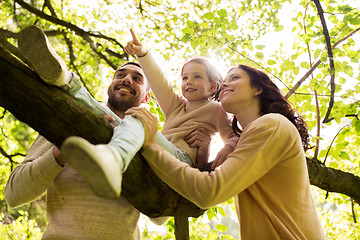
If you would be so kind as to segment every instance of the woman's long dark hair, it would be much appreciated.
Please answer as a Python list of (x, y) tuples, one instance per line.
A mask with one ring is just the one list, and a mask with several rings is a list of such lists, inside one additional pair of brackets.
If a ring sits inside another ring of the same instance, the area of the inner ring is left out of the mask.
[[(308, 137), (309, 139), (308, 129), (306, 123), (302, 117), (293, 109), (291, 104), (282, 94), (278, 87), (272, 82), (268, 75), (261, 71), (246, 65), (240, 65), (237, 67), (243, 70), (248, 74), (250, 80), (250, 84), (252, 87), (261, 88), (262, 90), (261, 94), (259, 95), (260, 99), (260, 114), (263, 115), (269, 113), (277, 113), (281, 114), (290, 120), (296, 127), (300, 135), (304, 149), (307, 150), (308, 148)], [(240, 135), (241, 131), (238, 126), (236, 117), (234, 116), (232, 124), (233, 129), (236, 135)]]

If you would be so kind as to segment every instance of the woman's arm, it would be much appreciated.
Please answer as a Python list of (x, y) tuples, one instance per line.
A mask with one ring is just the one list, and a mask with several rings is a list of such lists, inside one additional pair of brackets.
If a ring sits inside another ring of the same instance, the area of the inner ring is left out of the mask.
[[(293, 145), (290, 140), (295, 137), (290, 135), (296, 133), (296, 129), (292, 132), (287, 128), (281, 128), (277, 119), (266, 117), (260, 118), (251, 123), (243, 133), (233, 153), (231, 153), (221, 167), (210, 173), (200, 171), (180, 162), (150, 139), (152, 139), (153, 130), (155, 125), (153, 120), (157, 118), (153, 118), (147, 113), (145, 114), (136, 112), (133, 116), (138, 117), (142, 120), (146, 135), (146, 139), (150, 140), (145, 140), (142, 154), (150, 166), (159, 177), (171, 187), (180, 194), (204, 209), (215, 205), (225, 201), (246, 189), (269, 171), (283, 156)], [(147, 110), (141, 110), (138, 112), (143, 112)]]
[(10, 176), (5, 187), (5, 200), (10, 207), (17, 207), (19, 206), (35, 200), (41, 196), (47, 189), (61, 170), (63, 169), (55, 159), (53, 149), (54, 145), (49, 142), (42, 136), (38, 136), (32, 145), (24, 161), (17, 166), (13, 171)]

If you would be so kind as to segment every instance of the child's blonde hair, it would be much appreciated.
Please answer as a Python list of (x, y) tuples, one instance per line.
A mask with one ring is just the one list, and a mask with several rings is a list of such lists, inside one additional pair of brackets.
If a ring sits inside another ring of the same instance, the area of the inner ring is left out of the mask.
[(211, 83), (215, 82), (217, 86), (216, 85), (216, 90), (210, 95), (214, 101), (219, 101), (219, 96), (221, 88), (221, 85), (223, 81), (223, 77), (222, 76), (211, 63), (209, 60), (203, 57), (195, 57), (186, 62), (183, 66), (181, 71), (181, 75), (183, 74), (183, 70), (185, 66), (189, 63), (193, 62), (194, 63), (198, 63), (204, 65), (206, 69), (206, 72), (210, 82)]

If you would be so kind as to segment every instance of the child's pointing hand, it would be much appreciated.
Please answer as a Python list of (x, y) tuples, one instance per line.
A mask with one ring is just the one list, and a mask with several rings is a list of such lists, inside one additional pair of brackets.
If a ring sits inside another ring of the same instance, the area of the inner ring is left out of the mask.
[(140, 42), (136, 36), (135, 31), (134, 33), (133, 29), (130, 29), (130, 33), (131, 33), (133, 39), (127, 43), (127, 44), (124, 49), (125, 49), (125, 52), (129, 54), (136, 54), (136, 56), (141, 57), (145, 56), (147, 54), (148, 50), (144, 47), (143, 46)]

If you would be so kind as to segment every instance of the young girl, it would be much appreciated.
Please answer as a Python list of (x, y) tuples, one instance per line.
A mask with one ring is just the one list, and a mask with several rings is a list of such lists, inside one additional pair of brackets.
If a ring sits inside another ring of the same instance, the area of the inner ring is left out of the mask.
[[(308, 143), (308, 135), (305, 123), (295, 112), (276, 86), (265, 73), (247, 66), (241, 65), (231, 69), (228, 73), (222, 86), (220, 97), (221, 104), (227, 112), (234, 114), (233, 126), (236, 133), (242, 132), (238, 142), (234, 150), (223, 164), (210, 173), (205, 173), (176, 161), (152, 140), (157, 125), (155, 117), (145, 109), (133, 108), (126, 112), (132, 116), (137, 117), (143, 122), (146, 134), (142, 153), (149, 165), (160, 178), (180, 194), (200, 207), (205, 209), (234, 197), (238, 217), (240, 225), (241, 239), (325, 239), (319, 219), (316, 212), (310, 188), (308, 172), (304, 151)], [(241, 130), (236, 126), (241, 125)]]
[(147, 50), (140, 43), (132, 29), (130, 29), (133, 39), (125, 46), (125, 51), (130, 54), (136, 54), (138, 60), (147, 78), (153, 92), (166, 118), (162, 133), (168, 140), (188, 154), (193, 161), (196, 167), (201, 167), (205, 164), (207, 159), (197, 159), (197, 148), (192, 148), (184, 141), (184, 137), (199, 127), (203, 127), (211, 134), (218, 131), (225, 142), (223, 149), (217, 155), (214, 161), (213, 168), (221, 164), (233, 149), (238, 139), (233, 133), (228, 116), (219, 103), (211, 100), (212, 97), (217, 100), (222, 79), (221, 74), (217, 72), (207, 59), (203, 58), (194, 58), (183, 65), (181, 73), (182, 84), (181, 85), (182, 96), (177, 95), (174, 91), (172, 87), (168, 82), (160, 68)]

